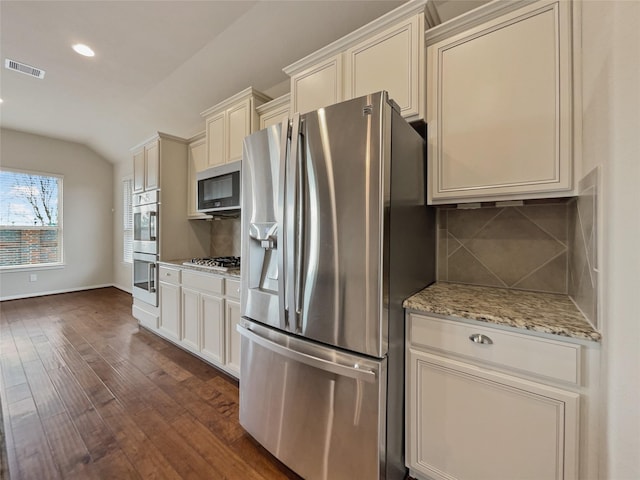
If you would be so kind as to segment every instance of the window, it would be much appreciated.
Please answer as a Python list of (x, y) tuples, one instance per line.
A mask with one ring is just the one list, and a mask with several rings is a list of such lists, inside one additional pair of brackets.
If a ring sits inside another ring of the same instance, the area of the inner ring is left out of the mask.
[(127, 263), (132, 263), (133, 247), (133, 223), (132, 200), (132, 191), (133, 181), (131, 177), (123, 179), (123, 261)]
[(0, 247), (0, 268), (58, 264), (62, 262), (62, 190), (63, 180), (62, 176), (40, 174), (24, 171), (1, 169), (0, 174)]

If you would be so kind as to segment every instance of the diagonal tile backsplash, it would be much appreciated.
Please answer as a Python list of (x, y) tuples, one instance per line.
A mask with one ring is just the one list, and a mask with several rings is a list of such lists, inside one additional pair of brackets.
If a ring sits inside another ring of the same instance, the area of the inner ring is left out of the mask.
[(439, 209), (438, 214), (438, 261), (438, 279), (444, 281), (559, 293), (567, 294), (568, 228), (568, 204), (563, 201), (552, 204), (536, 204), (513, 207), (494, 207), (475, 209)]
[(578, 197), (526, 202), (520, 206), (497, 207), (491, 206), (474, 209), (437, 208), (437, 279), (441, 281), (564, 294), (568, 294), (594, 327), (598, 328), (597, 206), (598, 202), (598, 172), (597, 167), (578, 183)]
[(590, 320), (594, 327), (598, 328), (597, 312), (598, 308), (597, 296), (598, 288), (597, 229), (597, 212), (598, 171), (596, 167), (579, 182), (579, 196), (571, 201), (570, 208), (569, 227), (570, 249), (568, 292), (585, 316)]

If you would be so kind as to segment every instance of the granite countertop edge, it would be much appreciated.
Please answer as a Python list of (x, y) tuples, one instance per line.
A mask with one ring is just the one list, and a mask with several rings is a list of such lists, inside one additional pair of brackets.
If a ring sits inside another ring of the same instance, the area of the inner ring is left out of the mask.
[(240, 268), (234, 268), (227, 271), (215, 271), (211, 269), (197, 266), (198, 265), (186, 265), (183, 263), (190, 259), (179, 259), (177, 260), (162, 260), (157, 262), (162, 265), (167, 265), (173, 267), (179, 267), (181, 268), (208, 274), (226, 277), (233, 279), (239, 279), (241, 270)]
[(403, 308), (421, 313), (433, 313), (453, 320), (460, 319), (473, 320), (531, 331), (596, 342), (600, 342), (602, 335), (593, 328), (567, 295), (549, 294), (536, 292), (518, 291), (495, 287), (485, 287), (439, 282), (429, 286), (405, 300)]

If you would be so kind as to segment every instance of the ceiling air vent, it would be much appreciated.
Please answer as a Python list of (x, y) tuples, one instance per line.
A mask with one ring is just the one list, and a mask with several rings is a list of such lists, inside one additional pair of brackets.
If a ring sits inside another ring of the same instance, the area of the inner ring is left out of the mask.
[(45, 75), (45, 71), (29, 65), (25, 64), (6, 58), (5, 61), (5, 68), (34, 77), (41, 79), (43, 79)]

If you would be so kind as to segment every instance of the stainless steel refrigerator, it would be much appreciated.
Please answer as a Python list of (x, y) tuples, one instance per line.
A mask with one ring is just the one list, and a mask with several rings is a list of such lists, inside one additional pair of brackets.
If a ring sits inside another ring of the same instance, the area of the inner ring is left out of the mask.
[(272, 454), (305, 479), (404, 479), (404, 320), (402, 300), (434, 281), (435, 245), (435, 223), (432, 210), (425, 205), (425, 144), (423, 138), (400, 116), (399, 110), (384, 91), (313, 111), (246, 137), (242, 168), (242, 246), (241, 339), (240, 420), (243, 427)]

